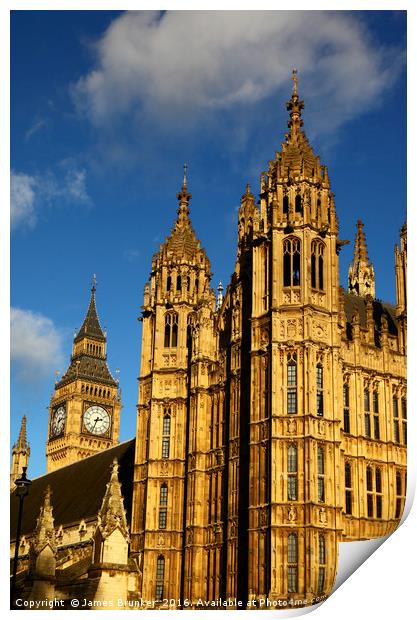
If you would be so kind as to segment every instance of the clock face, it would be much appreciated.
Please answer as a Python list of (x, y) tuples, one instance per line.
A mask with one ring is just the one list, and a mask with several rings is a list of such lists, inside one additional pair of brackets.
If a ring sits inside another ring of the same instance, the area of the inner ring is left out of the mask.
[(57, 436), (63, 433), (65, 425), (66, 414), (65, 407), (61, 405), (55, 411), (52, 418), (51, 425), (52, 436)]
[(93, 405), (88, 408), (84, 413), (84, 424), (87, 430), (91, 433), (95, 435), (105, 435), (109, 429), (110, 425), (110, 416), (108, 412), (102, 407), (97, 405)]

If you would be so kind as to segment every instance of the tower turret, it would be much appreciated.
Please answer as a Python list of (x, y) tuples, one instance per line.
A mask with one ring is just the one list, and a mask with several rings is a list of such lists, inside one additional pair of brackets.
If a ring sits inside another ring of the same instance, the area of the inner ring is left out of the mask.
[(96, 279), (94, 274), (88, 309), (81, 327), (74, 338), (70, 363), (68, 369), (56, 384), (49, 408), (49, 429), (46, 452), (48, 472), (117, 444), (119, 439), (121, 401), (118, 383), (111, 374), (107, 365), (106, 336), (100, 324), (96, 306)]
[(348, 289), (350, 293), (363, 297), (370, 295), (375, 299), (375, 276), (373, 266), (369, 260), (365, 235), (363, 228), (363, 223), (360, 218), (357, 222), (357, 231), (355, 241), (354, 258), (352, 263), (349, 268), (348, 279)]

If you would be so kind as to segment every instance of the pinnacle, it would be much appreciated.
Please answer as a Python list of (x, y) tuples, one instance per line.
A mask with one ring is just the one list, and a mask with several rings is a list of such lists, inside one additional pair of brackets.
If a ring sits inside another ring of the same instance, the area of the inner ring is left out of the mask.
[(362, 263), (369, 264), (369, 259), (368, 254), (365, 234), (363, 230), (364, 225), (362, 220), (358, 218), (357, 225), (357, 231), (355, 241), (354, 259), (354, 263)]
[(24, 450), (28, 447), (26, 431), (26, 417), (25, 414), (22, 418), (20, 432), (19, 431), (19, 436), (17, 442), (14, 446), (14, 448), (20, 450)]

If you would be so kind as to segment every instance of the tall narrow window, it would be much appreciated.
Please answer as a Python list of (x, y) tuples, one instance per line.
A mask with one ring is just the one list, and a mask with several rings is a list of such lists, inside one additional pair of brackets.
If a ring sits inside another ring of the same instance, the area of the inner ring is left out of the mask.
[(188, 275), (186, 278), (186, 287), (188, 293), (190, 290), (190, 278)]
[(165, 415), (163, 419), (162, 447), (162, 458), (169, 458), (170, 450), (170, 440), (171, 420), (170, 415)]
[(378, 468), (376, 468), (375, 473), (375, 483), (376, 517), (378, 518), (382, 518), (382, 485), (381, 470)]
[(373, 411), (374, 433), (374, 438), (379, 440), (380, 438), (379, 412), (379, 396), (377, 391), (373, 391)]
[(370, 410), (370, 398), (369, 389), (365, 387), (364, 394), (364, 431), (365, 437), (371, 437), (371, 433)]
[(396, 500), (395, 519), (400, 519), (401, 518), (405, 501), (406, 490), (405, 479), (403, 482), (403, 474), (401, 470), (397, 470), (396, 475)]
[(170, 312), (165, 315), (165, 318), (164, 347), (177, 347), (178, 335), (178, 316), (176, 313)]
[(165, 561), (164, 556), (160, 555), (157, 559), (156, 574), (156, 584), (155, 597), (156, 601), (161, 602), (163, 598), (164, 579), (165, 567)]
[(166, 529), (167, 523), (167, 515), (168, 493), (168, 488), (166, 483), (161, 485), (160, 489), (159, 512), (159, 529)]
[(352, 481), (351, 464), (347, 462), (345, 464), (345, 511), (347, 515), (352, 515)]
[(297, 414), (297, 357), (296, 353), (290, 353), (287, 357), (287, 414)]
[(301, 247), (301, 243), (299, 239), (294, 237), (284, 239), (284, 287), (291, 287), (300, 286), (300, 267)]
[(179, 275), (177, 276), (177, 280), (176, 287), (177, 291), (181, 291), (182, 285), (181, 275)]
[(287, 497), (289, 501), (296, 501), (298, 498), (298, 451), (296, 446), (292, 444), (288, 447), (287, 460)]
[(366, 472), (366, 477), (367, 499), (367, 516), (372, 518), (374, 514), (373, 507), (373, 473), (372, 468), (368, 465)]
[(323, 387), (323, 366), (319, 363), (316, 367), (316, 391), (317, 411), (317, 415), (322, 417), (324, 412), (324, 406), (323, 402), (324, 398), (323, 396), (324, 392)]
[(311, 285), (313, 289), (324, 290), (324, 251), (325, 247), (323, 243), (315, 238), (311, 245)]
[(296, 534), (289, 534), (287, 542), (287, 561), (288, 583), (288, 593), (296, 593), (298, 590), (298, 540)]
[(263, 293), (262, 298), (263, 306), (263, 310), (268, 310), (269, 282), (269, 269), (268, 252), (268, 248), (264, 247), (262, 250), (262, 259), (263, 281)]
[(297, 194), (295, 198), (295, 213), (299, 213), (302, 214), (302, 202), (301, 195), (299, 194)]
[(319, 566), (318, 575), (318, 593), (322, 593), (325, 588), (325, 578), (326, 558), (325, 535), (319, 535), (319, 545), (318, 562)]
[(400, 443), (400, 435), (399, 414), (398, 402), (398, 398), (395, 394), (395, 396), (393, 396), (393, 414), (394, 436), (394, 442), (396, 443)]
[(318, 476), (317, 480), (318, 500), (320, 502), (325, 502), (325, 477), (324, 479), (325, 471), (325, 463), (324, 450), (322, 446), (318, 446), (317, 457), (317, 468)]
[(344, 417), (344, 427), (343, 429), (345, 433), (350, 433), (350, 416), (349, 393), (349, 385), (350, 384), (346, 383), (343, 386), (343, 395)]
[(283, 212), (284, 214), (288, 214), (289, 210), (289, 199), (287, 194), (285, 194), (283, 198)]
[(401, 404), (402, 426), (402, 440), (404, 445), (407, 445), (407, 407), (406, 398), (402, 396), (401, 400)]
[(169, 291), (171, 290), (172, 281), (171, 276), (168, 276), (167, 279), (166, 290)]

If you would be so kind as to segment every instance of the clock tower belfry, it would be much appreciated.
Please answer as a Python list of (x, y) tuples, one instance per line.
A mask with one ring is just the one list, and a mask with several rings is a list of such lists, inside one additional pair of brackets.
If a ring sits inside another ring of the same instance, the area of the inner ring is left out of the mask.
[(100, 325), (95, 302), (96, 283), (94, 275), (89, 306), (83, 324), (74, 339), (70, 364), (66, 372), (57, 383), (49, 405), (48, 437), (46, 447), (47, 473), (115, 445), (119, 442), (121, 400), (118, 382), (114, 378), (107, 367), (106, 336)]

